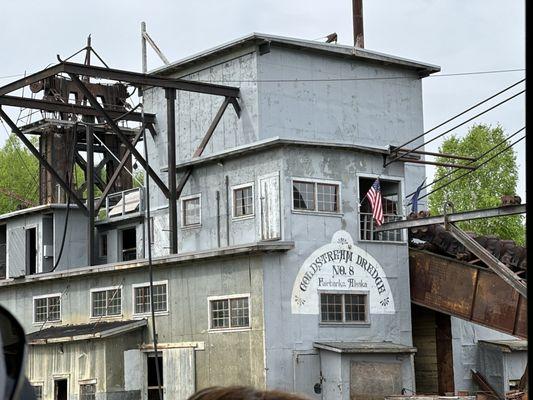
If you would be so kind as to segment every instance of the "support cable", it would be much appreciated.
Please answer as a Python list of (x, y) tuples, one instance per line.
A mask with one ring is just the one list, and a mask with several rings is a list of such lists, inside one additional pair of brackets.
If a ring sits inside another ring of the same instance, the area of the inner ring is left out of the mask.
[(470, 170), (446, 183), (438, 187), (427, 193), (423, 196), (422, 196), (417, 200), (420, 200), (441, 189), (460, 179), (469, 174), (477, 170), (498, 156), (512, 147), (518, 143), (522, 140), (524, 140), (526, 136), (525, 135), (497, 153), (477, 166), (475, 170)]
[(430, 129), (397, 147), (398, 148), (402, 148), (420, 138), (440, 127), (474, 109), (488, 101), (507, 91), (521, 83), (525, 81), (525, 78), (519, 81), (491, 96), (473, 105), (467, 109), (443, 122)]
[[(163, 400), (161, 372), (159, 368), (158, 353), (157, 343), (158, 343), (154, 305), (153, 276), (152, 253), (151, 249), (152, 237), (150, 210), (150, 196), (149, 181), (150, 177), (148, 173), (145, 174), (146, 183), (146, 187), (145, 191), (146, 195), (146, 213), (147, 241), (148, 255), (150, 302), (152, 326), (153, 345), (154, 347), (155, 365), (158, 390), (159, 400)], [(146, 131), (144, 117), (144, 108), (142, 105), (141, 112), (143, 123), (143, 135), (144, 155), (147, 165), (149, 165)]]
[(439, 138), (452, 131), (465, 124), (486, 113), (496, 108), (518, 96), (526, 92), (523, 90), (513, 95), (498, 103), (483, 111), (453, 127), (439, 134), (433, 138), (425, 142), (410, 150), (406, 153), (399, 156), (398, 155), (384, 164), (384, 168), (393, 162), (399, 160), (397, 159), (403, 158), (424, 146), (429, 143), (430, 143)]
[[(466, 165), (469, 165), (480, 160), (500, 146), (505, 143), (512, 138), (525, 129), (525, 126), (524, 126), (492, 147), (477, 157), (476, 160), (468, 162)], [(441, 181), (447, 177), (452, 175), (459, 171), (458, 169), (454, 169), (441, 177), (421, 187), (420, 190), (422, 190), (437, 183), (437, 182)], [(414, 191), (409, 194), (404, 197), (408, 198), (413, 195), (416, 191)]]

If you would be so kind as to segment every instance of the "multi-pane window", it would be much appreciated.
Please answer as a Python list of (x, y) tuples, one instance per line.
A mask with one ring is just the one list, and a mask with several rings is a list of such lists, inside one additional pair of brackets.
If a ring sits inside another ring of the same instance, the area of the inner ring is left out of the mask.
[(241, 217), (253, 215), (254, 211), (253, 204), (253, 188), (252, 184), (247, 186), (244, 186), (233, 189), (233, 208), (234, 206), (233, 213), (234, 217)]
[[(134, 303), (134, 314), (145, 314), (151, 312), (150, 293), (150, 288), (149, 284), (143, 284), (141, 285), (134, 285), (133, 289)], [(154, 312), (165, 312), (168, 310), (167, 301), (167, 283), (159, 283), (155, 282), (153, 285), (153, 294)]]
[(88, 384), (80, 384), (80, 388), (79, 397), (80, 400), (95, 400), (96, 398), (96, 384), (92, 383)]
[(32, 385), (33, 392), (34, 394), (35, 400), (42, 400), (43, 398), (43, 385), (41, 384), (35, 384), (37, 385)]
[(243, 328), (250, 326), (249, 305), (249, 297), (235, 297), (233, 298), (220, 298), (209, 300), (210, 314), (210, 329), (220, 329)]
[(320, 314), (322, 323), (363, 323), (368, 321), (368, 294), (331, 293), (320, 293)]
[(55, 322), (61, 320), (61, 307), (60, 294), (56, 295), (34, 298), (34, 322)]
[(193, 226), (201, 224), (201, 210), (200, 212), (201, 203), (200, 196), (197, 196), (188, 198), (182, 200), (182, 226)]
[[(377, 225), (373, 216), (372, 205), (367, 195), (369, 190), (376, 179), (361, 177), (359, 181), (360, 215), (360, 240), (383, 241), (393, 241), (398, 242), (403, 240), (401, 229), (376, 232)], [(402, 219), (402, 211), (401, 202), (400, 183), (396, 181), (380, 179), (380, 193), (382, 201), (383, 223), (396, 221)]]
[(122, 311), (122, 297), (121, 288), (111, 288), (107, 289), (98, 289), (91, 291), (91, 316), (93, 317), (114, 316), (121, 315)]
[(300, 210), (324, 212), (334, 213), (339, 212), (339, 184), (302, 181), (293, 180), (293, 206), (294, 210)]

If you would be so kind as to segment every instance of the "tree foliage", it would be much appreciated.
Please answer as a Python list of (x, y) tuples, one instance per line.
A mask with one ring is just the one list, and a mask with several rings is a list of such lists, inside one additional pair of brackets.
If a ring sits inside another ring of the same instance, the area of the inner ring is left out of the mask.
[(38, 173), (39, 164), (37, 159), (27, 150), (16, 136), (12, 133), (0, 149), (0, 214), (14, 211), (18, 209), (28, 207), (19, 199), (25, 199), (32, 203), (37, 204), (39, 199), (38, 186)]
[[(518, 176), (518, 171), (515, 151), (511, 148), (498, 156), (480, 168), (453, 183), (448, 183), (453, 179), (463, 174), (463, 170), (458, 171), (438, 182), (432, 189), (443, 185), (447, 186), (429, 195), (429, 207), (431, 214), (436, 215), (442, 214), (444, 201), (452, 201), (455, 212), (497, 207), (501, 205), (501, 195), (516, 195)], [(440, 152), (466, 156), (478, 157), (499, 143), (507, 139), (501, 126), (493, 127), (481, 124), (472, 126), (467, 134), (463, 137), (452, 136), (445, 140), (439, 150)], [(495, 235), (503, 239), (511, 239), (519, 244), (523, 244), (525, 240), (525, 229), (522, 216), (512, 216), (466, 221), (459, 224), (462, 229), (482, 235)], [(507, 141), (479, 161), (486, 160), (511, 144)], [(445, 167), (437, 167), (435, 179), (439, 179), (450, 171)], [(443, 159), (438, 161), (447, 161)]]

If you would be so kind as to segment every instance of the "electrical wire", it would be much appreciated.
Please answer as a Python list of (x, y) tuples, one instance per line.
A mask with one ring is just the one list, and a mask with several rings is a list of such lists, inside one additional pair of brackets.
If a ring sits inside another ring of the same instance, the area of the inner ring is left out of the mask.
[(524, 140), (526, 136), (525, 135), (514, 142), (486, 160), (477, 166), (476, 165), (476, 169), (467, 171), (463, 174), (440, 186), (427, 193), (423, 196), (418, 199), (418, 201), (441, 189), (460, 179), (469, 174), (472, 173), (488, 163), (501, 154), (511, 148), (522, 140)]
[(465, 124), (492, 110), (511, 100), (524, 93), (525, 93), (525, 89), (515, 94), (481, 112), (449, 129), (439, 134), (433, 138), (423, 143), (403, 154), (395, 157), (384, 164), (384, 168), (393, 162), (408, 155), (426, 145)]
[[(490, 153), (503, 144), (507, 142), (512, 138), (525, 129), (525, 126), (512, 134), (477, 157), (476, 160), (468, 162), (467, 166), (479, 161), (479, 160), (483, 158)], [(420, 190), (422, 190), (437, 183), (438, 182), (458, 172), (460, 169), (454, 169), (441, 177), (421, 187)], [(413, 195), (417, 191), (413, 191), (413, 192), (405, 196), (406, 199)]]
[(489, 97), (475, 104), (458, 114), (457, 114), (443, 122), (426, 131), (410, 140), (396, 147), (402, 148), (413, 142), (418, 139), (423, 137), (427, 134), (446, 124), (459, 117), (474, 109), (488, 101), (509, 90), (516, 86), (525, 81), (525, 79), (523, 79), (509, 86)]

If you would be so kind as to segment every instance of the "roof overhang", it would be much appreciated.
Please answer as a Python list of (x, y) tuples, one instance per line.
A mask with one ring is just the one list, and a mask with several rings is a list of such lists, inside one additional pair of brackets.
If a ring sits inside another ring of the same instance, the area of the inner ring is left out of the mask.
[(92, 323), (76, 325), (56, 326), (51, 327), (38, 331), (26, 335), (28, 344), (33, 345), (37, 345), (61, 343), (85, 340), (102, 339), (127, 333), (144, 327), (148, 324), (145, 318), (140, 320), (108, 322), (100, 322), (96, 321)]
[(378, 354), (405, 354), (414, 353), (417, 351), (415, 347), (392, 343), (393, 342), (315, 342), (314, 345), (315, 348), (341, 354), (367, 354), (371, 353)]

